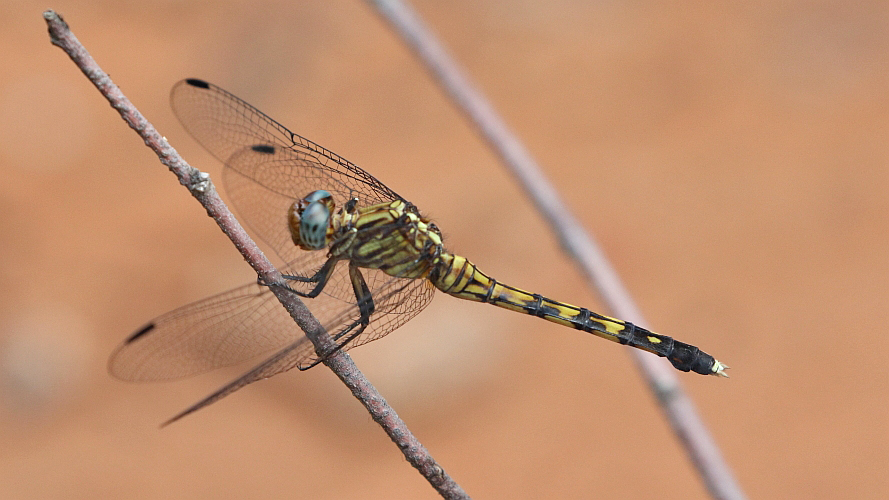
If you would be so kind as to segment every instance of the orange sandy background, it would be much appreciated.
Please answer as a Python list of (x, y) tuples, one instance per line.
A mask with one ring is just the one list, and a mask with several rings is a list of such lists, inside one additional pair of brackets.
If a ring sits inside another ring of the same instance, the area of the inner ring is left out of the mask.
[[(604, 312), (601, 301), (585, 284), (509, 175), (384, 23), (362, 2), (2, 2), (0, 21), (0, 166), (0, 498), (436, 498), (435, 494), (332, 374), (323, 367), (258, 383), (161, 431), (157, 425), (239, 373), (237, 368), (169, 384), (135, 385), (115, 381), (105, 372), (106, 357), (125, 336), (155, 315), (256, 278), (218, 228), (63, 54), (49, 43), (41, 11), (55, 8), (123, 91), (191, 163), (219, 180), (222, 167), (186, 134), (168, 107), (168, 91), (179, 78), (200, 77), (228, 89), (298, 132), (361, 165), (436, 219), (452, 248), (507, 283)], [(708, 2), (416, 2), (417, 8), (520, 135), (587, 229), (599, 238), (654, 330), (700, 346), (732, 366), (730, 380), (679, 374), (747, 493), (753, 498), (886, 498), (889, 494), (889, 386), (886, 325), (889, 313), (889, 3), (876, 2), (744, 2), (718, 6)], [(447, 471), (476, 498), (703, 498), (706, 492), (622, 348), (569, 329), (492, 307), (439, 296), (422, 315), (384, 339), (351, 352), (356, 361)]]

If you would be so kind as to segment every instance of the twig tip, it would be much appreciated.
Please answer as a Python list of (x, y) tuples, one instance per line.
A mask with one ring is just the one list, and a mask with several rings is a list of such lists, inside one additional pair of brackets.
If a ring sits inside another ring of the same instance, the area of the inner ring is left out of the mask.
[(67, 25), (61, 15), (55, 11), (50, 9), (43, 12), (43, 16), (47, 22), (60, 22)]

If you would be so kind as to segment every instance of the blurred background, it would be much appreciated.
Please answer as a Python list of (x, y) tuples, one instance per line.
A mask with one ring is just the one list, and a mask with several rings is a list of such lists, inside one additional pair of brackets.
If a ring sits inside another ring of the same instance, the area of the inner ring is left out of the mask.
[[(189, 161), (219, 181), (222, 167), (184, 132), (167, 104), (170, 87), (183, 77), (202, 77), (240, 96), (289, 127), (365, 168), (435, 218), (452, 248), (507, 283), (606, 313), (508, 174), (385, 24), (362, 2), (13, 2), (6, 0), (0, 18), (0, 51), (6, 61), (0, 88), (0, 497), (16, 498), (433, 498), (437, 496), (332, 374), (322, 367), (257, 383), (161, 431), (157, 425), (238, 374), (245, 366), (173, 383), (138, 385), (114, 381), (105, 370), (107, 356), (123, 338), (155, 315), (256, 278), (226, 238), (61, 51), (50, 44), (41, 11), (55, 8), (122, 90)], [(730, 380), (679, 374), (745, 489), (752, 498), (889, 497), (889, 383), (885, 325), (889, 316), (889, 3), (875, 2), (440, 2), (412, 2), (516, 130), (588, 230), (598, 236), (654, 330), (700, 346), (732, 367)], [(636, 371), (626, 349), (548, 322), (441, 295), (420, 316), (384, 339), (351, 352), (355, 360), (445, 469), (472, 495), (481, 498), (703, 498), (707, 494)]]

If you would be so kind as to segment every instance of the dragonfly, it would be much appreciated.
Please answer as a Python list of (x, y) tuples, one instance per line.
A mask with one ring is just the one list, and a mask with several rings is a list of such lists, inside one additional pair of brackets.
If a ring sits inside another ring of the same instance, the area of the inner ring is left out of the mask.
[(241, 219), (277, 256), (287, 289), (302, 298), (333, 340), (333, 348), (320, 356), (265, 283), (258, 281), (174, 310), (154, 319), (127, 338), (111, 355), (108, 368), (113, 376), (128, 381), (157, 381), (178, 379), (243, 362), (266, 353), (267, 357), (254, 368), (170, 419), (167, 424), (206, 406), (251, 383), (291, 369), (307, 370), (336, 352), (377, 340), (404, 324), (430, 303), (436, 289), (455, 297), (489, 304), (534, 316), (667, 358), (677, 370), (725, 377), (727, 366), (698, 348), (627, 322), (510, 286), (487, 275), (466, 258), (446, 251), (440, 229), (412, 204), (364, 170), (331, 151), (291, 131), (251, 105), (219, 87), (199, 79), (186, 79), (176, 84), (171, 91), (172, 109), (187, 131), (224, 165), (223, 178), (227, 193)]

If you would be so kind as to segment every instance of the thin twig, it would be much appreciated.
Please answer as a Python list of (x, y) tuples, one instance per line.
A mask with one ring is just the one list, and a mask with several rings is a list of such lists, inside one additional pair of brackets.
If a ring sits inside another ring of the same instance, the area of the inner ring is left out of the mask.
[[(64, 50), (127, 123), (158, 156), (161, 162), (169, 168), (200, 202), (265, 283), (282, 283), (281, 274), (268, 260), (246, 233), (219, 197), (207, 175), (188, 165), (122, 93), (92, 58), (56, 12), (49, 10), (44, 13), (52, 43)], [(451, 499), (468, 498), (467, 494), (446, 473), (434, 460), (426, 449), (414, 436), (396, 413), (357, 368), (350, 357), (344, 351), (338, 351), (324, 362), (344, 383), (401, 450), (406, 458), (443, 497)], [(333, 342), (321, 326), (295, 294), (283, 292), (283, 287), (272, 286), (272, 290), (300, 327), (315, 345), (318, 352), (329, 352)]]
[[(566, 252), (575, 259), (588, 279), (601, 294), (607, 305), (616, 316), (644, 325), (645, 321), (614, 269), (599, 246), (570, 212), (531, 155), (457, 63), (413, 9), (399, 0), (372, 0), (368, 1), (411, 49), (458, 108), (467, 116), (513, 174), (548, 222)], [(644, 377), (713, 497), (724, 499), (741, 499), (745, 496), (690, 399), (681, 387), (673, 369), (664, 361), (644, 351), (627, 349), (633, 354)]]

